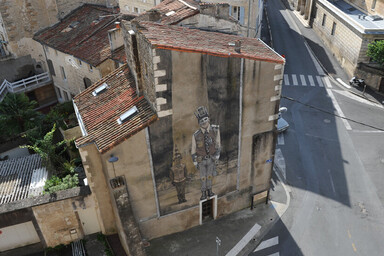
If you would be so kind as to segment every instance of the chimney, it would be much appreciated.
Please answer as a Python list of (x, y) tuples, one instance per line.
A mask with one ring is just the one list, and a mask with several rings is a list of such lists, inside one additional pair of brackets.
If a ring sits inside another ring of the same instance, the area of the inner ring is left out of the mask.
[(236, 40), (235, 43), (235, 51), (238, 53), (242, 52), (241, 51), (241, 41), (240, 40)]
[(160, 14), (159, 10), (155, 9), (156, 10), (151, 10), (146, 13), (148, 13), (148, 17), (149, 21), (154, 22), (159, 21), (161, 17), (161, 12)]
[(120, 29), (120, 22), (116, 21), (115, 23), (116, 29)]

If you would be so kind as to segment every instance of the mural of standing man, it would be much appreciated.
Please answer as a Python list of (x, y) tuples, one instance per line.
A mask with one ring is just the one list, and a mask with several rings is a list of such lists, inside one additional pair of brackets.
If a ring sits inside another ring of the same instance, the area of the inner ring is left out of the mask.
[(172, 183), (176, 188), (177, 195), (179, 204), (183, 203), (187, 201), (185, 198), (185, 186), (187, 174), (186, 167), (181, 161), (182, 159), (182, 155), (181, 155), (176, 146), (175, 152), (173, 166), (171, 167), (170, 174), (170, 178)]
[(220, 131), (218, 125), (211, 125), (208, 111), (206, 107), (200, 105), (195, 112), (195, 115), (198, 121), (200, 128), (193, 134), (192, 139), (192, 147), (191, 151), (192, 157), (193, 162), (200, 174), (202, 195), (200, 200), (203, 200), (214, 195), (215, 195), (212, 190), (212, 185), (213, 177), (217, 175), (216, 165), (220, 156), (221, 147), (220, 140)]

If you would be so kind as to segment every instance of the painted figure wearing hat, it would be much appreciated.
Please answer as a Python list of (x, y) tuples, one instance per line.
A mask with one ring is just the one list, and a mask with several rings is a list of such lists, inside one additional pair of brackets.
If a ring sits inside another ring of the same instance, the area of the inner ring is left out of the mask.
[(186, 168), (185, 164), (181, 163), (182, 157), (177, 148), (176, 146), (175, 148), (175, 152), (174, 157), (173, 164), (170, 171), (170, 178), (173, 185), (175, 186), (177, 194), (178, 199), (178, 203), (180, 204), (187, 201), (185, 198), (185, 186), (187, 174)]
[(195, 115), (198, 120), (200, 128), (193, 134), (192, 139), (192, 147), (191, 151), (192, 157), (193, 162), (200, 174), (202, 195), (200, 200), (203, 200), (214, 195), (212, 189), (212, 185), (213, 177), (217, 175), (216, 168), (216, 164), (220, 156), (221, 147), (220, 142), (220, 135), (219, 126), (210, 124), (209, 114), (205, 106), (201, 106), (196, 110)]

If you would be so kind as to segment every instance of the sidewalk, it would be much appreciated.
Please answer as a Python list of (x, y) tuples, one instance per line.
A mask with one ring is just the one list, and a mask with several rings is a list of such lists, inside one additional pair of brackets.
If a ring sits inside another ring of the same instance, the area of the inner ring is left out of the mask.
[[(286, 209), (281, 209), (280, 205), (286, 205), (287, 199), (285, 190), (275, 173), (273, 173), (270, 194), (271, 202), (259, 204), (252, 210), (249, 208), (240, 211), (182, 232), (151, 240), (146, 250), (148, 256), (180, 256), (205, 255), (209, 256), (220, 255), (248, 255), (260, 242), (263, 237), (269, 230), (279, 219), (279, 214), (282, 215)], [(217, 252), (216, 236), (222, 241), (217, 255)]]

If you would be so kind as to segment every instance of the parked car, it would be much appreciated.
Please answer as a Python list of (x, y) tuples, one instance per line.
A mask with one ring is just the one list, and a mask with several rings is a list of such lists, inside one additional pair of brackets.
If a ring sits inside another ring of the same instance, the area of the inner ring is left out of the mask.
[(279, 133), (283, 132), (289, 128), (289, 125), (287, 121), (282, 117), (282, 113), (286, 112), (287, 110), (287, 108), (285, 107), (281, 107), (279, 110), (278, 116), (277, 127), (277, 132)]

